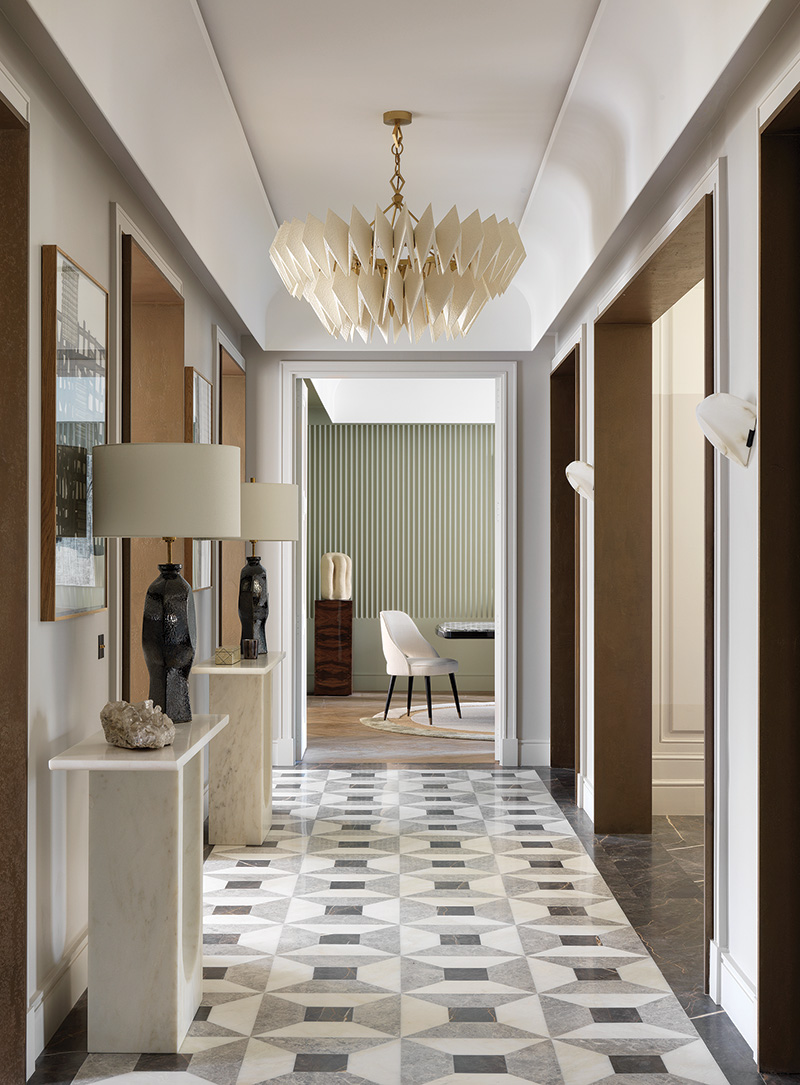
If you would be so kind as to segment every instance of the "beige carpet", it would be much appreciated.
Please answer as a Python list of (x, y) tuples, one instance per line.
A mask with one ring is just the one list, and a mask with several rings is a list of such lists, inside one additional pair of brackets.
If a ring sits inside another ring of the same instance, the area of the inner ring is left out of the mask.
[(429, 725), (426, 706), (413, 708), (409, 717), (403, 709), (391, 709), (388, 718), (384, 721), (382, 712), (370, 718), (361, 718), (361, 723), (374, 729), (419, 737), (489, 741), (494, 739), (494, 726), (495, 706), (493, 702), (461, 703), (462, 719), (458, 717), (454, 704), (448, 703), (433, 706), (433, 726)]

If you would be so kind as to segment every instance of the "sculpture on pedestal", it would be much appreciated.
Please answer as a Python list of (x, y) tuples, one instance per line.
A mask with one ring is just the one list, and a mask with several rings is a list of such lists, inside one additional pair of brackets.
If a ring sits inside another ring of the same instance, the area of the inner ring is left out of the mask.
[(320, 567), (320, 593), (323, 600), (331, 599), (336, 600), (352, 600), (352, 559), (344, 553), (328, 552), (322, 556)]

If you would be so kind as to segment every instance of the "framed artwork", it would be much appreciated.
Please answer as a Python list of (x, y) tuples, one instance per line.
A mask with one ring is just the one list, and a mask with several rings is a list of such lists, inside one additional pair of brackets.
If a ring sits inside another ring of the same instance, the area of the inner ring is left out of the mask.
[(42, 246), (42, 458), (41, 620), (53, 621), (102, 610), (107, 606), (106, 569), (106, 539), (92, 537), (92, 448), (107, 441), (107, 384), (108, 292), (55, 245)]
[[(213, 393), (212, 384), (192, 367), (185, 367), (184, 409), (185, 413), (185, 441), (197, 443), (213, 443)], [(194, 591), (204, 590), (212, 587), (212, 544), (210, 540), (186, 540), (185, 552), (186, 578)]]

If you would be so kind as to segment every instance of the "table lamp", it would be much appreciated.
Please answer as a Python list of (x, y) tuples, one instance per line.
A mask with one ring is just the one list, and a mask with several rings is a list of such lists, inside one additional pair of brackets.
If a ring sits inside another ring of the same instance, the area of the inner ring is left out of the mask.
[(150, 677), (149, 697), (175, 722), (191, 721), (188, 678), (195, 655), (196, 625), (192, 588), (180, 574), (181, 565), (172, 561), (172, 543), (178, 538), (220, 538), (238, 532), (240, 525), (240, 449), (232, 446), (185, 443), (123, 444), (95, 446), (92, 458), (94, 530), (97, 537), (140, 538), (163, 538), (167, 546), (167, 562), (158, 566), (159, 575), (147, 590), (144, 607), (142, 646)]
[(242, 640), (256, 640), (259, 654), (267, 654), (266, 628), (269, 606), (266, 571), (256, 553), (256, 541), (295, 541), (299, 535), (299, 497), (297, 484), (258, 483), (252, 477), (250, 482), (241, 484), (241, 533), (236, 537), (251, 542), (252, 550), (241, 572), (238, 607), (242, 630)]

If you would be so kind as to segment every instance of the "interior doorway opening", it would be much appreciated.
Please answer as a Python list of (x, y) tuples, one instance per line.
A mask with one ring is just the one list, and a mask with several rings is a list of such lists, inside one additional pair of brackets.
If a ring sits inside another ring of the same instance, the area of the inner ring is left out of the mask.
[[(651, 833), (654, 813), (678, 801), (699, 812), (704, 846), (704, 969), (707, 984), (709, 951), (713, 935), (714, 687), (714, 453), (694, 432), (693, 401), (714, 392), (714, 258), (712, 197), (704, 195), (601, 314), (595, 325), (595, 482), (594, 809), (595, 831), (604, 834)], [(692, 351), (676, 350), (669, 339), (679, 326), (691, 327)], [(688, 771), (681, 787), (673, 774), (678, 760)], [(692, 489), (691, 500), (680, 486)]]
[[(345, 363), (344, 367), (321, 363), (283, 363), (284, 480), (299, 482), (304, 495), (307, 491), (308, 453), (308, 411), (306, 378), (342, 379), (356, 377), (366, 380), (491, 381), (491, 410), (494, 421), (492, 470), (494, 487), (489, 520), (495, 555), (490, 574), (494, 599), (495, 636), (490, 654), (496, 679), (495, 720), (481, 759), (516, 765), (519, 757), (516, 723), (515, 635), (516, 631), (516, 545), (512, 526), (516, 500), (515, 364), (511, 362), (409, 362), (387, 374), (384, 366), (372, 361)], [(285, 582), (292, 585), (291, 599), (284, 596), (284, 616), (295, 647), (291, 680), (283, 683), (284, 718), (293, 724), (292, 743), (293, 760), (302, 758), (308, 743), (306, 704), (308, 684), (306, 622), (300, 619), (308, 613), (306, 561), (318, 562), (320, 555), (308, 553), (305, 524), (295, 554), (284, 556)], [(388, 682), (382, 653), (379, 646), (382, 676), (378, 691), (380, 702), (369, 714), (374, 715), (384, 706)], [(436, 638), (434, 621), (430, 635), (441, 655), (454, 656), (446, 640)], [(277, 763), (287, 763), (279, 742), (275, 749)], [(410, 562), (413, 581), (413, 555), (403, 552)], [(405, 708), (405, 695), (397, 698)], [(471, 740), (470, 750), (479, 744)]]
[[(304, 760), (494, 761), (494, 381), (483, 379), (392, 379), (308, 379), (306, 570), (308, 745)], [(416, 679), (400, 657), (397, 622), (415, 642), (406, 651), (418, 660)], [(445, 674), (444, 663), (421, 663), (436, 654), (455, 668)]]

